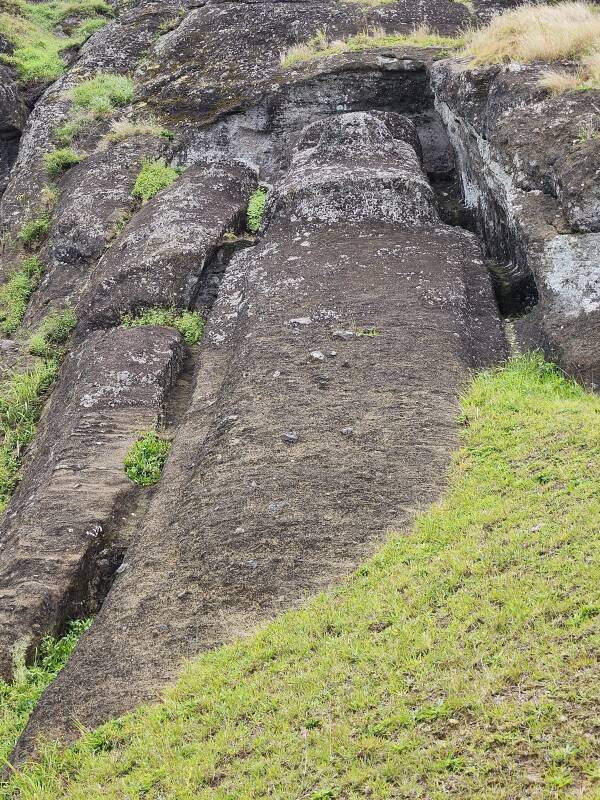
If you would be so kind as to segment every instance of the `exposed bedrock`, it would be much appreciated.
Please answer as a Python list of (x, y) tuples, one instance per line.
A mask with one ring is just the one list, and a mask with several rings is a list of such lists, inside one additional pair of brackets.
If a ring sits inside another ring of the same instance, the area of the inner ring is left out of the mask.
[(103, 582), (112, 574), (125, 547), (121, 538), (132, 510), (132, 485), (123, 471), (123, 459), (139, 431), (155, 429), (163, 412), (166, 395), (180, 368), (185, 355), (185, 346), (178, 332), (164, 328), (134, 328), (95, 333), (69, 355), (61, 371), (59, 381), (28, 460), (26, 475), (12, 500), (0, 530), (0, 676), (8, 681), (12, 674), (15, 651), (26, 656), (46, 634), (59, 632), (67, 621), (87, 615), (101, 598)]
[(66, 302), (75, 305), (79, 300), (92, 271), (105, 251), (111, 246), (131, 215), (132, 204), (131, 192), (143, 161), (161, 154), (159, 137), (142, 136), (128, 139), (109, 149), (95, 152), (78, 165), (67, 172), (60, 182), (60, 197), (52, 216), (51, 242), (45, 255), (46, 271), (40, 290), (34, 296), (28, 308), (25, 322), (29, 326), (36, 325), (49, 310)]
[(526, 311), (537, 302), (536, 309), (519, 321), (518, 329), (526, 343), (541, 344), (568, 372), (590, 384), (597, 385), (600, 372), (600, 140), (585, 135), (591, 119), (588, 93), (582, 92), (553, 97), (537, 85), (541, 66), (471, 69), (466, 62), (444, 61), (433, 66), (431, 72), (437, 107), (454, 146), (466, 204), (475, 211), (482, 235), (490, 251), (506, 268), (499, 289), (512, 302), (517, 301), (516, 312)]
[(29, 109), (16, 83), (14, 76), (8, 67), (0, 64), (0, 197), (7, 186), (9, 173), (18, 155), (19, 141), (29, 113)]
[(201, 274), (215, 252), (224, 233), (243, 227), (248, 200), (257, 182), (256, 173), (244, 164), (227, 160), (188, 169), (178, 181), (158, 195), (138, 212), (94, 270), (78, 309), (81, 330), (118, 323), (123, 313), (149, 306), (191, 307), (194, 303)]
[(343, 577), (381, 542), (390, 528), (403, 529), (419, 508), (437, 498), (457, 435), (457, 396), (470, 368), (492, 363), (506, 353), (490, 281), (474, 235), (440, 223), (414, 147), (414, 128), (394, 115), (360, 113), (344, 115), (306, 128), (287, 174), (274, 188), (270, 224), (262, 243), (233, 257), (213, 309), (199, 361), (193, 393), (156, 494), (98, 617), (36, 709), (16, 753), (17, 760), (32, 751), (35, 735), (45, 731), (69, 740), (76, 735), (73, 718), (92, 726), (156, 696), (162, 686), (177, 675), (182, 660), (251, 630), (253, 626)]
[(408, 32), (425, 23), (447, 34), (456, 32), (469, 23), (470, 14), (465, 6), (452, 0), (416, 4), (411, 0), (403, 0), (378, 7), (370, 7), (328, 0), (303, 2), (227, 2), (207, 3), (187, 14), (179, 26), (156, 44), (148, 60), (140, 65), (137, 77), (142, 86), (141, 95), (151, 108), (165, 116), (171, 124), (181, 121), (212, 122), (231, 109), (252, 106), (289, 79), (289, 74), (281, 74), (280, 55), (294, 45), (306, 42), (324, 29), (330, 39), (342, 38), (370, 27), (381, 26), (390, 31)]

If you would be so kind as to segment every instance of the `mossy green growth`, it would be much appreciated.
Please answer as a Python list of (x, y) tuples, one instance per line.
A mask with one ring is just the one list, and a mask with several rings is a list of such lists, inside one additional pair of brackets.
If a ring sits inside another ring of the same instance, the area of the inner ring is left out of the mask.
[(63, 310), (54, 312), (44, 319), (42, 323), (30, 339), (29, 344), (29, 350), (32, 355), (48, 358), (54, 358), (62, 356), (62, 347), (68, 339), (77, 322), (75, 312), (70, 307)]
[(43, 273), (43, 265), (35, 255), (23, 260), (19, 267), (0, 288), (0, 331), (6, 336), (11, 335), (19, 326), (24, 316), (30, 296), (38, 286)]
[(35, 433), (45, 397), (56, 377), (59, 367), (55, 360), (48, 360), (40, 363), (26, 373), (13, 373), (0, 384), (0, 512), (4, 510), (19, 480), (19, 467), (25, 450)]
[(101, 73), (91, 78), (86, 80), (72, 90), (71, 95), (74, 107), (96, 113), (101, 115), (117, 107), (127, 106), (133, 99), (135, 88), (133, 81), (126, 76), (108, 73)]
[(31, 713), (42, 693), (54, 679), (65, 664), (81, 636), (91, 626), (91, 620), (71, 622), (65, 635), (58, 639), (47, 637), (43, 640), (30, 667), (21, 662), (16, 664), (14, 680), (9, 683), (0, 680), (0, 764), (4, 766), (12, 750)]
[(268, 191), (265, 187), (258, 187), (253, 193), (250, 198), (247, 211), (247, 228), (249, 232), (256, 233), (260, 230), (263, 220), (266, 206)]
[(124, 469), (127, 476), (134, 482), (142, 486), (150, 486), (156, 484), (160, 479), (165, 461), (170, 450), (171, 444), (154, 432), (148, 432), (141, 435), (131, 448), (124, 461)]
[(178, 313), (175, 309), (153, 308), (147, 308), (135, 314), (127, 314), (123, 316), (121, 322), (122, 326), (128, 328), (141, 326), (160, 325), (174, 328), (180, 332), (188, 344), (194, 345), (200, 341), (204, 333), (205, 321), (202, 315), (197, 312), (186, 311)]
[[(62, 55), (68, 49), (79, 46), (94, 32), (104, 25), (113, 12), (110, 5), (100, 0), (50, 0), (46, 2), (27, 2), (23, 0), (12, 0), (10, 7), (0, 13), (0, 33), (10, 41), (14, 49), (11, 54), (3, 54), (0, 58), (15, 68), (20, 79), (27, 83), (55, 80), (65, 71), (66, 63)], [(79, 22), (66, 35), (63, 29), (64, 20), (71, 17), (79, 18)]]
[(132, 196), (138, 199), (145, 203), (155, 196), (158, 192), (172, 184), (181, 174), (180, 170), (171, 167), (167, 165), (163, 158), (155, 161), (146, 160), (143, 165), (134, 185), (132, 192)]
[(46, 747), (39, 762), (16, 774), (0, 792), (4, 800), (120, 800), (124, 798), (192, 798), (196, 800), (321, 798), (387, 800), (406, 798), (470, 800), (585, 800), (598, 798), (598, 747), (600, 586), (600, 398), (569, 381), (539, 356), (520, 358), (475, 378), (462, 400), (462, 448), (453, 462), (446, 497), (418, 519), (413, 529), (400, 532), (338, 589), (312, 600), (304, 609), (287, 613), (251, 637), (205, 654), (187, 665), (178, 685), (165, 691), (164, 700), (106, 724), (69, 749)]
[(43, 158), (45, 170), (49, 177), (56, 178), (72, 166), (78, 164), (83, 160), (84, 156), (74, 151), (72, 148), (66, 147), (46, 153)]
[(50, 229), (50, 214), (46, 211), (41, 211), (38, 217), (34, 218), (23, 224), (18, 234), (19, 241), (27, 248), (31, 250), (37, 247), (41, 244), (48, 234)]

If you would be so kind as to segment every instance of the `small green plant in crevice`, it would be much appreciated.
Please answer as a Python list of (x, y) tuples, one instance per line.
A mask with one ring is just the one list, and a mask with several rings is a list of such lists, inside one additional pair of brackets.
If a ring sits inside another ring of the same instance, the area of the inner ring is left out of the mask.
[(27, 248), (31, 250), (39, 246), (48, 235), (50, 228), (50, 214), (45, 210), (40, 213), (38, 217), (34, 218), (23, 224), (17, 236), (18, 240)]
[(365, 337), (374, 338), (378, 337), (382, 334), (378, 329), (373, 327), (363, 328), (355, 330), (355, 335), (360, 338), (361, 337)]
[(11, 335), (19, 326), (24, 316), (30, 296), (38, 286), (43, 273), (43, 265), (35, 255), (23, 260), (19, 267), (0, 288), (0, 331), (6, 336)]
[(49, 177), (56, 178), (71, 167), (78, 164), (84, 159), (84, 155), (76, 152), (72, 148), (66, 147), (46, 153), (43, 158), (45, 170)]
[(174, 328), (180, 332), (188, 344), (194, 345), (199, 342), (203, 335), (205, 326), (205, 321), (202, 315), (197, 312), (187, 311), (179, 313), (175, 309), (149, 308), (141, 311), (134, 315), (128, 314), (122, 316), (121, 325), (128, 328), (141, 326), (160, 325)]
[(45, 398), (58, 373), (58, 365), (57, 360), (51, 359), (40, 363), (26, 373), (13, 373), (0, 384), (0, 512), (4, 510), (19, 480), (19, 467), (25, 450), (35, 433)]
[(54, 138), (57, 143), (65, 147), (70, 145), (83, 128), (88, 124), (88, 118), (80, 115), (68, 120), (54, 130)]
[(58, 639), (46, 637), (42, 642), (31, 665), (27, 666), (22, 660), (15, 665), (14, 680), (10, 683), (0, 680), (0, 765), (5, 764), (17, 740), (42, 693), (55, 678), (67, 661), (80, 638), (91, 625), (91, 619), (71, 622), (64, 636)]
[(253, 193), (250, 198), (247, 211), (247, 228), (249, 232), (255, 234), (260, 230), (263, 220), (266, 206), (268, 191), (266, 187), (260, 186)]
[(128, 452), (124, 462), (124, 469), (126, 474), (132, 481), (141, 486), (151, 486), (157, 483), (161, 476), (163, 467), (171, 447), (171, 443), (154, 432), (148, 432), (141, 435)]
[(121, 212), (111, 231), (107, 237), (107, 241), (111, 241), (118, 237), (123, 231), (126, 227), (133, 215), (131, 211), (124, 211), (126, 212)]
[(144, 161), (143, 165), (138, 175), (132, 191), (132, 196), (140, 201), (144, 204), (154, 197), (159, 191), (170, 186), (181, 175), (181, 170), (168, 166), (163, 158), (154, 161), (148, 160)]
[(33, 355), (46, 358), (60, 358), (63, 353), (63, 346), (67, 341), (77, 322), (75, 312), (70, 307), (53, 313), (46, 318), (29, 340), (29, 352)]

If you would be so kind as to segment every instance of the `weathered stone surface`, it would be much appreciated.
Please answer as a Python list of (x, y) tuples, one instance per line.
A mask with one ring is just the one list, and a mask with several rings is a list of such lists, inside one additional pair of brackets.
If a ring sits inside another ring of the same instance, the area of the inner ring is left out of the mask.
[(0, 529), (0, 677), (10, 680), (15, 646), (30, 652), (44, 635), (57, 633), (68, 620), (85, 617), (97, 596), (98, 583), (107, 578), (115, 566), (112, 562), (124, 544), (117, 540), (127, 522), (134, 484), (124, 475), (123, 459), (140, 431), (155, 428), (164, 409), (166, 395), (182, 363), (185, 350), (180, 334), (166, 328), (116, 329), (93, 334), (68, 357), (28, 462), (25, 478), (10, 503)]
[[(307, 130), (287, 176), (275, 189), (274, 218), (262, 243), (233, 258), (212, 315), (190, 406), (179, 430), (160, 486), (126, 562), (92, 628), (34, 713), (17, 755), (22, 758), (41, 729), (73, 738), (72, 717), (90, 726), (154, 696), (165, 682), (175, 677), (182, 659), (248, 631), (253, 625), (339, 579), (379, 544), (390, 528), (403, 528), (419, 507), (437, 497), (456, 437), (457, 397), (471, 367), (488, 364), (506, 352), (489, 281), (474, 235), (439, 223), (415, 153), (398, 133), (412, 141), (415, 132), (392, 116), (347, 115)], [(391, 154), (396, 157), (398, 203), (391, 203), (386, 192), (392, 172)], [(315, 202), (310, 224), (305, 217), (309, 186)], [(356, 159), (360, 159), (361, 180), (347, 179)], [(419, 196), (424, 209), (403, 198), (401, 194)], [(330, 168), (339, 167), (337, 190)], [(339, 135), (346, 147), (334, 146)]]
[(46, 271), (42, 285), (30, 303), (26, 319), (26, 325), (34, 325), (55, 305), (62, 305), (67, 301), (73, 305), (79, 300), (91, 272), (104, 252), (114, 241), (133, 212), (131, 191), (144, 160), (161, 155), (161, 142), (159, 137), (132, 137), (109, 149), (95, 152), (79, 165), (69, 170), (60, 181), (60, 199), (54, 211), (50, 245), (46, 258)]
[(289, 76), (280, 74), (280, 56), (293, 45), (307, 42), (325, 28), (330, 39), (342, 38), (370, 27), (383, 26), (387, 31), (409, 32), (420, 25), (428, 24), (444, 33), (454, 33), (469, 23), (469, 12), (464, 6), (451, 0), (439, 0), (434, 4), (415, 5), (409, 0), (376, 7), (327, 0), (323, 2), (258, 2), (244, 3), (228, 2), (208, 3), (192, 10), (175, 30), (161, 38), (139, 72), (138, 79), (143, 84), (142, 95), (154, 109), (175, 122), (185, 118), (201, 122), (212, 121), (231, 109), (254, 104), (266, 93), (272, 91), (274, 83), (286, 82)]
[(600, 182), (600, 139), (584, 138), (590, 115), (589, 93), (573, 93), (556, 98), (538, 86), (541, 66), (471, 69), (466, 62), (446, 61), (432, 67), (432, 81), (438, 107), (455, 147), (466, 202), (478, 215), (480, 229), (493, 255), (509, 264), (508, 273), (513, 292), (530, 290), (534, 282), (539, 308), (533, 318), (519, 323), (524, 331), (534, 322), (548, 351), (569, 373), (595, 384), (600, 368)]
[[(510, 0), (420, 3), (402, 0), (377, 7), (328, 0), (157, 2), (138, 0), (117, 7), (118, 18), (90, 40), (71, 69), (38, 100), (27, 123), (0, 212), (3, 237), (40, 212), (44, 154), (56, 146), (55, 130), (71, 113), (66, 91), (97, 71), (133, 75), (137, 90), (132, 104), (92, 123), (75, 142), (88, 158), (57, 181), (61, 193), (42, 255), (47, 275), (31, 302), (23, 327), (2, 349), (2, 364), (18, 365), (27, 351), (26, 334), (50, 309), (72, 303), (79, 317), (74, 343), (0, 534), (0, 668), (8, 676), (12, 646), (26, 636), (37, 637), (82, 614), (114, 584), (88, 635), (32, 717), (15, 757), (31, 754), (39, 731), (74, 737), (73, 718), (92, 725), (155, 696), (187, 657), (228, 640), (341, 578), (381, 542), (387, 529), (407, 526), (417, 509), (437, 498), (456, 437), (457, 396), (471, 369), (494, 363), (507, 353), (477, 236), (441, 222), (440, 216), (474, 227), (464, 206), (453, 217), (439, 200), (454, 177), (454, 146), (466, 201), (479, 220), (481, 237), (498, 262), (508, 301), (540, 300), (518, 327), (579, 375), (592, 375), (600, 360), (598, 264), (598, 141), (584, 136), (590, 93), (552, 99), (536, 85), (540, 67), (472, 69), (457, 61), (435, 64), (441, 50), (399, 46), (340, 54), (281, 68), (281, 54), (325, 28), (330, 40), (381, 25), (386, 31), (408, 32), (425, 22), (447, 35), (514, 3)], [(96, 331), (118, 324), (122, 313), (153, 305), (209, 308), (226, 274), (203, 341), (186, 362), (165, 412), (165, 399), (185, 352), (179, 335), (164, 329)], [(176, 440), (162, 480), (154, 493), (132, 492), (122, 470), (122, 458), (139, 429), (154, 427), (164, 412)], [(128, 197), (142, 159), (159, 157), (186, 170), (177, 182), (140, 209)], [(100, 151), (101, 137), (115, 120), (156, 123), (169, 129), (170, 137), (138, 136)], [(272, 188), (261, 242), (243, 232), (246, 202), (258, 179)], [(6, 93), (11, 130), (21, 131), (28, 110)], [(7, 245), (1, 268), (5, 276), (23, 252)], [(223, 246), (222, 235), (229, 229), (243, 235)]]
[(195, 300), (200, 276), (206, 264), (214, 253), (223, 234), (228, 230), (237, 229), (242, 224), (249, 197), (256, 185), (256, 174), (243, 164), (225, 161), (189, 168), (172, 186), (160, 193), (139, 211), (98, 265), (90, 279), (89, 286), (78, 309), (81, 330), (116, 323), (123, 313), (150, 306), (189, 307)]
[(13, 74), (6, 66), (0, 64), (0, 197), (6, 188), (10, 171), (17, 156), (20, 137), (28, 116), (29, 110), (23, 97), (20, 92)]

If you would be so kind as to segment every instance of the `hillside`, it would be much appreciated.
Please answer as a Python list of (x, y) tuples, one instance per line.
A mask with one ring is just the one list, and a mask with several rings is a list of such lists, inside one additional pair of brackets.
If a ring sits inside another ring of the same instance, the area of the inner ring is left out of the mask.
[(8, 0), (0, 9), (0, 641), (1, 748), (7, 797), (298, 797), (595, 797), (597, 578), (600, 314), (600, 7), (584, 2), (521, 5), (518, 1), (308, 0), (129, 0)]

